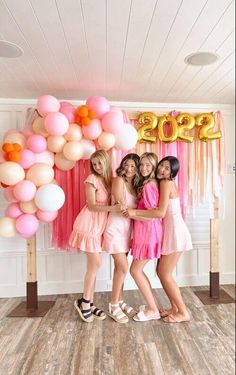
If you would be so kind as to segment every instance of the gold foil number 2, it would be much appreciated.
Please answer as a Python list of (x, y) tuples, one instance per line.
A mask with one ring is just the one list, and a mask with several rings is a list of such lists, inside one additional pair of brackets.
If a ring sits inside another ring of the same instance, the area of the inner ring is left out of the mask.
[(149, 112), (143, 112), (138, 118), (138, 122), (141, 126), (142, 125), (138, 130), (138, 138), (139, 142), (144, 143), (142, 142), (156, 143), (157, 139), (157, 137), (156, 136), (152, 136), (151, 137), (150, 132), (157, 127), (158, 120), (157, 116), (153, 113)]

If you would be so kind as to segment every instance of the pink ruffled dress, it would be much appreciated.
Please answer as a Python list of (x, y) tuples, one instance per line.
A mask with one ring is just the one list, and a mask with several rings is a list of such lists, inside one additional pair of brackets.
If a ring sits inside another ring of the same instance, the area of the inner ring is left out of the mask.
[[(103, 241), (102, 246), (103, 250), (110, 254), (128, 253), (130, 249), (131, 241), (131, 219), (125, 217), (121, 214), (113, 212), (109, 212), (107, 224), (103, 236)], [(128, 191), (125, 182), (124, 185), (124, 194), (126, 206), (132, 208), (136, 208), (137, 204), (137, 198)], [(115, 202), (114, 197), (112, 197), (113, 205)]]
[(161, 254), (164, 255), (168, 255), (175, 252), (179, 252), (186, 251), (192, 249), (192, 243), (190, 234), (188, 229), (183, 219), (181, 212), (180, 199), (178, 197), (173, 199), (169, 199), (166, 215), (163, 219), (163, 228), (164, 232), (163, 239)]
[[(108, 212), (97, 212), (89, 210), (87, 204), (82, 208), (74, 223), (72, 232), (69, 239), (69, 245), (73, 248), (77, 249), (77, 251), (82, 251), (92, 253), (102, 252), (102, 235), (106, 226), (108, 214)], [(95, 195), (96, 197), (96, 204), (101, 205), (109, 205), (109, 194), (102, 182), (101, 179), (92, 174), (87, 177), (84, 183), (90, 183), (95, 187), (96, 191)]]
[[(131, 253), (134, 259), (138, 260), (149, 259), (156, 259), (160, 258), (161, 252), (162, 237), (163, 235), (162, 223), (160, 219), (153, 219), (148, 221), (143, 221), (133, 220), (133, 235)], [(159, 197), (159, 193), (158, 188), (155, 182), (152, 181), (146, 184), (145, 184), (142, 190), (142, 194), (137, 206), (137, 209), (147, 209), (156, 208), (158, 205)]]

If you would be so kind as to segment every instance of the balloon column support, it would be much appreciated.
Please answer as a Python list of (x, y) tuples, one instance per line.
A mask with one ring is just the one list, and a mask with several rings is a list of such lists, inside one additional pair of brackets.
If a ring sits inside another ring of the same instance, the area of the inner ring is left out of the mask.
[(26, 295), (26, 301), (21, 303), (13, 310), (6, 317), (42, 317), (46, 315), (46, 314), (55, 303), (55, 301), (38, 301), (36, 269), (36, 237), (35, 235), (27, 240), (27, 272)]
[(219, 226), (219, 198), (215, 198), (214, 203), (214, 219), (210, 219), (210, 266), (209, 279), (210, 287), (209, 291), (205, 290), (200, 290), (194, 292), (204, 305), (221, 304), (233, 303), (236, 301), (232, 297), (227, 294), (224, 290), (220, 289), (219, 279), (219, 244), (218, 240)]

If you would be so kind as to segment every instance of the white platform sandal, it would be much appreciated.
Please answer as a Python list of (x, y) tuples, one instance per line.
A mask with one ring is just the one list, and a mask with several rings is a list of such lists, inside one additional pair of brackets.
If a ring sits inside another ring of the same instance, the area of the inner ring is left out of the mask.
[(129, 319), (124, 313), (121, 308), (119, 304), (113, 304), (109, 303), (109, 310), (108, 315), (117, 322), (120, 323), (126, 323), (130, 320)]

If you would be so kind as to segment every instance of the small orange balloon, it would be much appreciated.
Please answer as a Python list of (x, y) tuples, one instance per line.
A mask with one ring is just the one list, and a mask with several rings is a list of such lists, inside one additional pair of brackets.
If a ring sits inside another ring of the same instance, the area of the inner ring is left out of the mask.
[(89, 110), (88, 113), (88, 117), (91, 119), (95, 119), (96, 117), (96, 112), (93, 110)]
[(20, 157), (20, 153), (17, 151), (11, 151), (6, 155), (8, 156), (8, 160), (11, 161), (15, 162), (19, 161)]
[(79, 116), (83, 118), (89, 117), (88, 116), (88, 114), (89, 110), (87, 106), (85, 105), (81, 106), (76, 110), (78, 111), (76, 111)]
[(81, 125), (81, 118), (77, 113), (75, 116), (75, 123), (79, 125)]
[(20, 144), (16, 143), (14, 143), (13, 146), (15, 151), (21, 151), (22, 148)]
[(14, 147), (13, 144), (9, 143), (4, 143), (2, 147), (2, 150), (7, 153), (7, 152), (14, 151)]
[(88, 117), (85, 117), (81, 119), (81, 123), (83, 126), (87, 126), (90, 125), (91, 121), (92, 120)]

